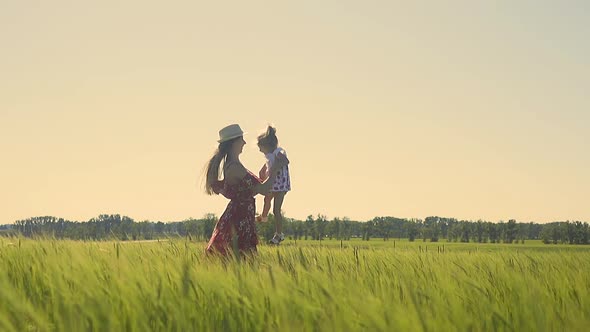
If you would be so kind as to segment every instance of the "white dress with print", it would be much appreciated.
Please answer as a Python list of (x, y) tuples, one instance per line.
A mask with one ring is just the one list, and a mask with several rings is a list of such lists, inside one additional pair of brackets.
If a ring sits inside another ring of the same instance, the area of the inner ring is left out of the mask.
[[(272, 187), (271, 192), (286, 192), (291, 190), (290, 178), (288, 164), (279, 171), (276, 177)], [(265, 154), (266, 160), (267, 172), (269, 172), (273, 164), (278, 153), (283, 153), (286, 157), (286, 151), (279, 147), (271, 153)]]

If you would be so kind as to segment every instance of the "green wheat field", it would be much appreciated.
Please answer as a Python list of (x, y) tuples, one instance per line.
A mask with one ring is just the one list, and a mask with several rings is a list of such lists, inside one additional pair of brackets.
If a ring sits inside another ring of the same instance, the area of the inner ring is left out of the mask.
[(297, 241), (287, 240), (279, 248), (261, 244), (257, 257), (247, 260), (223, 260), (203, 255), (204, 243), (178, 239), (146, 242), (88, 242), (0, 238), (0, 331), (426, 331), (586, 331), (590, 325), (590, 248), (586, 246), (546, 245), (532, 241), (521, 244), (478, 244), (411, 242), (405, 240)]

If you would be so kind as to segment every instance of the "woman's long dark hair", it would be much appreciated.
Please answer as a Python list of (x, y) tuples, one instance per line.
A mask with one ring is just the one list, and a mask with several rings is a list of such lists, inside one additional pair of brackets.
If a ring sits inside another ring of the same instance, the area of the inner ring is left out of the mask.
[(207, 164), (206, 168), (205, 191), (208, 195), (218, 194), (213, 190), (213, 185), (219, 180), (220, 172), (220, 167), (221, 163), (226, 161), (227, 156), (235, 140), (242, 137), (238, 137), (238, 138), (227, 141), (220, 143), (218, 147), (215, 151), (213, 155)]

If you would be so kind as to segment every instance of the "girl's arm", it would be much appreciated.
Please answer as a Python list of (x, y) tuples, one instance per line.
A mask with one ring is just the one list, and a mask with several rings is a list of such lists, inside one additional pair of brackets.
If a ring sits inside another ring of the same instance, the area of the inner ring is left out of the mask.
[(267, 169), (267, 164), (265, 163), (262, 167), (259, 172), (259, 178), (264, 181), (265, 180), (268, 178)]

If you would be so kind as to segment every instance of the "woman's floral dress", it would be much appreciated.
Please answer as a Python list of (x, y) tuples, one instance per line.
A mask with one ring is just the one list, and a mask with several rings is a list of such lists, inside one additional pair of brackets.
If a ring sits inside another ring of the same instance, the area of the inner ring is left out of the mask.
[(206, 249), (207, 253), (217, 253), (222, 255), (226, 255), (237, 249), (241, 253), (249, 253), (256, 252), (256, 247), (258, 243), (255, 221), (255, 201), (253, 187), (261, 182), (255, 175), (248, 171), (248, 172), (240, 182), (230, 185), (223, 181), (218, 182), (214, 185), (214, 189), (230, 200), (224, 212), (221, 216), (216, 225)]

